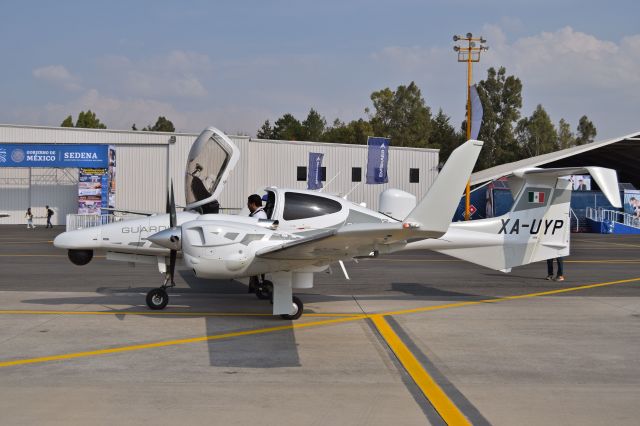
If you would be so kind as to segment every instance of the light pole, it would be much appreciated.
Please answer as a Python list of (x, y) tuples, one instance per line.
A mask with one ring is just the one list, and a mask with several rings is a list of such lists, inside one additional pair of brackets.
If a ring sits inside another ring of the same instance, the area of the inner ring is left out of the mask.
[[(458, 55), (458, 62), (467, 62), (467, 98), (466, 131), (466, 140), (471, 139), (471, 101), (470, 97), (471, 93), (470, 89), (472, 78), (472, 63), (480, 61), (481, 52), (488, 50), (488, 46), (485, 45), (486, 41), (482, 36), (474, 38), (472, 33), (467, 33), (466, 36), (454, 35), (452, 41), (461, 43), (461, 45), (455, 45), (453, 48)], [(465, 213), (465, 220), (470, 220), (470, 182), (467, 182), (466, 190)]]

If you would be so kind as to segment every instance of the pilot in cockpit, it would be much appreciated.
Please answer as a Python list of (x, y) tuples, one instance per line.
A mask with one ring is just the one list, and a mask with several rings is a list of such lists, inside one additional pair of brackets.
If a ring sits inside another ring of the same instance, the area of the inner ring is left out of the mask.
[(260, 219), (268, 219), (267, 215), (262, 206), (262, 201), (261, 197), (257, 194), (251, 194), (248, 198), (247, 206), (250, 212), (249, 216), (254, 217)]

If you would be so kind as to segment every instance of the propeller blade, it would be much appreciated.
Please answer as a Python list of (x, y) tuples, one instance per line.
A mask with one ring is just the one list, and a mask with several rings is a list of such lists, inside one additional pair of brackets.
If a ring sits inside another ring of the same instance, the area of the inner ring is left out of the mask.
[(171, 210), (170, 209), (171, 204), (170, 201), (170, 194), (169, 189), (167, 189), (166, 198), (166, 208), (165, 213), (168, 214), (169, 214)]
[(174, 277), (176, 262), (177, 251), (175, 250), (171, 250), (170, 252), (169, 273), (171, 284), (174, 285)]
[(170, 227), (174, 227), (177, 226), (176, 211), (176, 209), (174, 195), (173, 181), (171, 181), (170, 196)]

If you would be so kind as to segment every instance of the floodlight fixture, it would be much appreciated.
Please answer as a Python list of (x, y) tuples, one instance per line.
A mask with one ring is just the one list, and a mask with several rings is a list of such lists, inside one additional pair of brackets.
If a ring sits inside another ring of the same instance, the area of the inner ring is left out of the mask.
[(467, 39), (471, 39), (473, 36), (471, 32), (468, 32), (466, 35)]

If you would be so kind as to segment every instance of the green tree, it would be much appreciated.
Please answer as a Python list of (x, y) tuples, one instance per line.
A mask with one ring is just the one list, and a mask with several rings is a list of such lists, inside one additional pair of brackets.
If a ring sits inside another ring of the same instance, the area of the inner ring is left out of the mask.
[(518, 143), (521, 148), (523, 154), (527, 157), (531, 157), (555, 151), (557, 147), (558, 136), (554, 126), (549, 116), (540, 103), (530, 117), (521, 119), (516, 126), (516, 131)]
[(493, 67), (488, 69), (486, 79), (481, 81), (477, 84), (478, 92), (484, 111), (481, 129), (478, 138), (485, 143), (476, 167), (478, 171), (495, 165), (514, 161), (521, 158), (514, 131), (515, 126), (520, 116), (520, 110), (522, 106), (522, 85), (521, 80), (512, 75), (507, 77), (505, 68), (501, 66), (497, 72)]
[(143, 127), (143, 131), (170, 132), (175, 132), (175, 128), (172, 122), (163, 116), (159, 116), (155, 124), (152, 126), (149, 125), (144, 128)]
[(68, 116), (67, 116), (61, 124), (60, 126), (63, 127), (74, 127), (73, 120), (72, 116), (70, 115)]
[(87, 112), (82, 111), (79, 113), (78, 118), (75, 125), (76, 128), (83, 128), (104, 129), (108, 128), (104, 124), (100, 122), (95, 113), (90, 110), (85, 111)]
[(275, 122), (272, 135), (273, 139), (282, 140), (304, 140), (304, 133), (302, 124), (290, 113), (286, 113)]
[(258, 131), (256, 136), (260, 139), (274, 139), (273, 136), (273, 129), (270, 124), (270, 120), (265, 120), (265, 121), (261, 127)]
[(581, 145), (593, 142), (597, 132), (595, 125), (588, 119), (586, 115), (583, 115), (580, 119), (577, 128), (576, 144)]
[(562, 118), (559, 122), (558, 127), (558, 136), (557, 145), (558, 149), (565, 149), (571, 147), (575, 145), (575, 138), (573, 134), (570, 129), (570, 124)]
[(408, 86), (401, 85), (394, 91), (388, 88), (373, 92), (370, 97), (375, 111), (372, 115), (367, 107), (364, 111), (370, 115), (370, 122), (376, 135), (390, 137), (394, 146), (426, 147), (429, 140), (431, 120), (431, 113), (422, 96), (419, 87), (412, 81)]
[(431, 122), (431, 131), (429, 139), (429, 146), (440, 149), (440, 153), (439, 158), (441, 162), (445, 162), (448, 158), (452, 151), (462, 143), (463, 143), (465, 138), (461, 134), (456, 132), (454, 128), (450, 123), (450, 119), (441, 108)]
[(333, 123), (331, 127), (327, 128), (320, 140), (324, 142), (329, 142), (349, 144), (366, 144), (368, 137), (374, 134), (373, 129), (369, 121), (362, 119), (354, 120), (346, 124), (338, 119), (336, 119)]
[(326, 124), (325, 118), (321, 116), (318, 112), (311, 108), (306, 119), (302, 122), (303, 134), (303, 139), (310, 141), (320, 141), (325, 130)]

